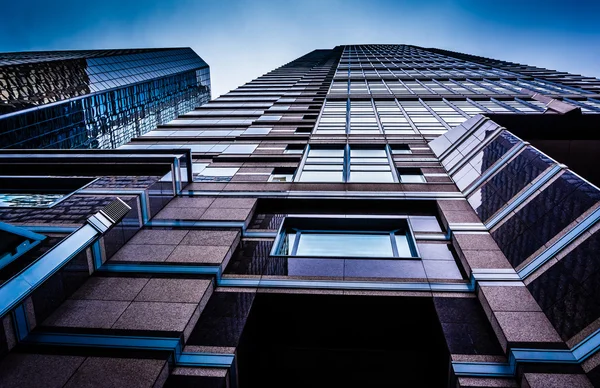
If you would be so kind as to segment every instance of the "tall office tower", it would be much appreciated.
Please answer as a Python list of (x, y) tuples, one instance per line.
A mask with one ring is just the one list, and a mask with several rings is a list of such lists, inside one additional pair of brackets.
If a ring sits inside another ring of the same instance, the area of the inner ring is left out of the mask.
[(360, 45), (313, 51), (114, 150), (0, 151), (1, 223), (0, 290), (0, 380), (3, 386), (86, 387), (181, 387), (349, 387), (581, 387), (600, 386), (600, 302), (600, 223), (598, 159), (600, 112), (599, 80), (450, 52), (404, 45)]
[(115, 148), (195, 108), (210, 100), (210, 81), (209, 66), (190, 48), (146, 49), (63, 51), (0, 53), (0, 148), (26, 149), (53, 148), (69, 149), (76, 148), (93, 148), (110, 149)]

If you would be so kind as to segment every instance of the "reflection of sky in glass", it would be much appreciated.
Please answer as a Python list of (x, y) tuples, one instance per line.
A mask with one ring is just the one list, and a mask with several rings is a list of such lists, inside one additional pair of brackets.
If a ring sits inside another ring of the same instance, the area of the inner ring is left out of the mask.
[(284, 240), (281, 246), (281, 249), (279, 253), (283, 255), (291, 255), (296, 237), (296, 233), (294, 232), (290, 232), (286, 234), (285, 235)]
[(297, 256), (342, 256), (365, 257), (394, 257), (389, 234), (363, 234), (309, 233), (302, 233), (298, 245)]
[(398, 234), (396, 234), (395, 237), (399, 257), (412, 257), (412, 256), (409, 244), (406, 235)]

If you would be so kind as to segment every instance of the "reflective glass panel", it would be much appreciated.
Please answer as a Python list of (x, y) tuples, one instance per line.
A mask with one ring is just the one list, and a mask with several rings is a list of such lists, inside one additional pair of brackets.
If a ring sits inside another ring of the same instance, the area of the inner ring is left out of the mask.
[(317, 233), (305, 232), (300, 235), (296, 256), (340, 256), (363, 257), (394, 257), (389, 234), (364, 234), (354, 233), (348, 234), (326, 233)]

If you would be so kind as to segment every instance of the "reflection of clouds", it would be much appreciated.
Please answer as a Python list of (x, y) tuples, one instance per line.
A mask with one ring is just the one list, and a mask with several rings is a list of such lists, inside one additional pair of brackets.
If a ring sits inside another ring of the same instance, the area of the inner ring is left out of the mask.
[(476, 190), (468, 199), (468, 201), (475, 211), (477, 209), (482, 205), (482, 190)]
[(476, 168), (480, 175), (484, 172), (483, 167), (482, 169), (483, 164), (484, 152), (479, 153), (473, 157), (469, 164), (470, 164), (475, 168)]

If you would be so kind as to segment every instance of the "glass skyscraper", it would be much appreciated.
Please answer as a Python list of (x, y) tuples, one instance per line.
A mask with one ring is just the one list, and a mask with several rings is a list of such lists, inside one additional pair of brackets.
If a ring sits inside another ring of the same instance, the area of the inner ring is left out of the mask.
[(435, 49), (404, 45), (349, 45), (313, 51), (112, 150), (1, 150), (0, 164), (0, 386), (251, 387), (600, 387), (600, 205), (599, 174), (600, 79)]
[(169, 49), (91, 50), (11, 53), (0, 53), (0, 148), (104, 148), (114, 148), (210, 100), (210, 81), (209, 66), (189, 48)]

